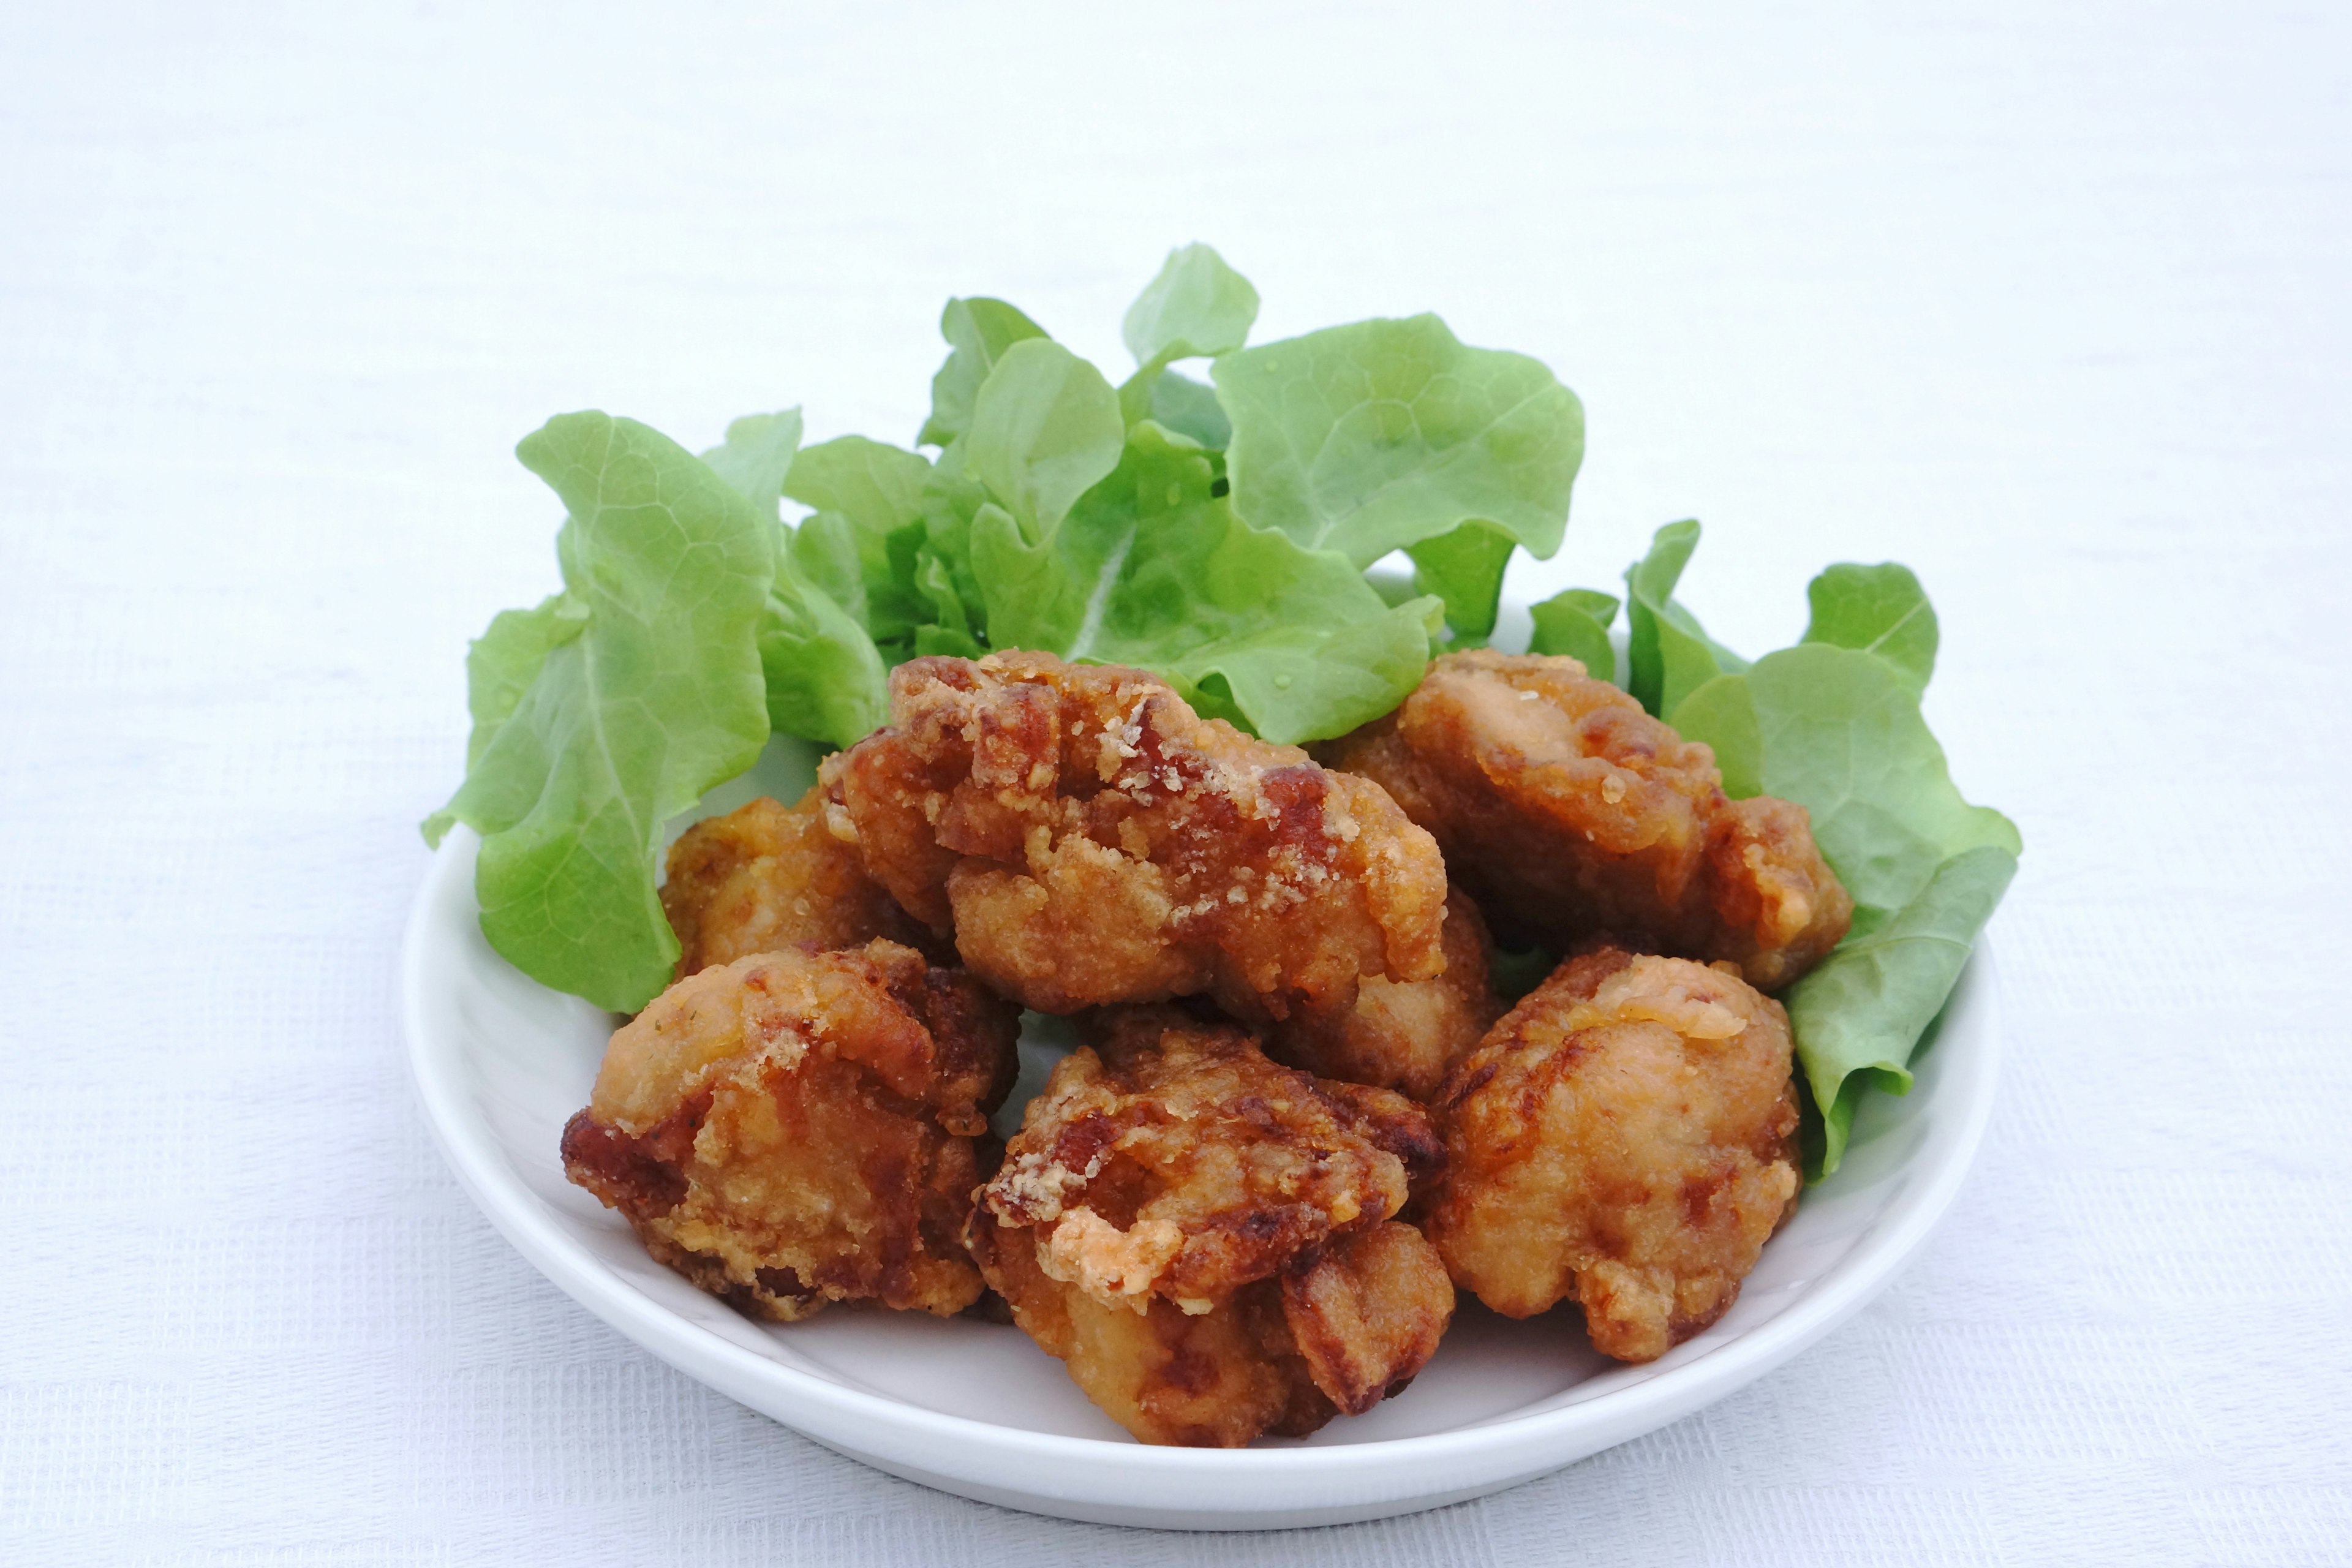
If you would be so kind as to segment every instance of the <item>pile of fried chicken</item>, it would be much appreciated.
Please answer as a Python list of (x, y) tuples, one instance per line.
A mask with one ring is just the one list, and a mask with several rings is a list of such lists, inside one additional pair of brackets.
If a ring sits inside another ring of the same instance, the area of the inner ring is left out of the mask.
[[(1238, 1447), (1267, 1433), (1299, 1436), (1402, 1391), (1436, 1350), (1461, 1288), (1513, 1319), (1572, 1302), (1597, 1349), (1624, 1362), (1650, 1361), (1720, 1318), (1799, 1193), (1790, 1033), (1776, 991), (1822, 960), (1847, 931), (1852, 901), (1816, 849), (1803, 809), (1775, 798), (1727, 799), (1713, 758), (1574, 660), (1475, 651), (1441, 657), (1397, 711), (1308, 755), (1202, 717), (1156, 676), (1026, 653), (913, 659), (893, 673), (889, 724), (824, 763), (816, 788), (793, 807), (766, 798), (689, 829), (672, 848), (662, 900), (684, 948), (677, 982), (614, 1036), (589, 1103), (562, 1134), (569, 1176), (626, 1217), (655, 1258), (752, 1314), (792, 1322), (835, 1302), (1012, 1318), (1110, 1416), (1145, 1443)], [(1014, 1081), (1020, 1008), (1072, 1017), (1086, 1044), (1060, 1061), (1008, 1143), (988, 1130)], [(1496, 938), (1569, 956), (1507, 1011), (1489, 977)]]

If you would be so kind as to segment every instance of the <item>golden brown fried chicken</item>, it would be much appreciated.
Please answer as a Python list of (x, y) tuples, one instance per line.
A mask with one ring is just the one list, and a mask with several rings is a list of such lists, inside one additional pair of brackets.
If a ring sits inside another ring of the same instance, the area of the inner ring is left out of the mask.
[(1847, 931), (1853, 900), (1817, 851), (1804, 808), (1770, 796), (1728, 800), (1710, 747), (1684, 740), (1616, 687), (1590, 676), (1576, 659), (1475, 651), (1444, 656), (1397, 711), (1321, 750), (1327, 763), (1378, 780), (1410, 816), (1435, 835), (1452, 876), (1470, 889), (1498, 929), (1564, 949), (1597, 933), (1691, 958), (1735, 961), (1751, 984), (1778, 990), (1817, 964)]
[(689, 827), (671, 847), (660, 900), (683, 949), (677, 973), (681, 977), (751, 954), (793, 947), (819, 951), (861, 946), (877, 936), (921, 949), (934, 941), (866, 872), (856, 846), (835, 837), (827, 828), (823, 791), (814, 788), (791, 809), (768, 797)]
[(793, 949), (747, 957), (678, 981), (612, 1037), (589, 1107), (572, 1118), (562, 1141), (567, 1175), (626, 1216), (653, 1256), (706, 1289), (770, 1319), (807, 1318), (831, 1301), (871, 1300), (888, 1307), (950, 1314), (974, 1304), (983, 1286), (960, 1239), (976, 1186), (994, 1167), (985, 1119), (1011, 1089), (1017, 1015), (961, 972), (930, 967), (914, 951), (878, 940), (861, 950), (815, 954)]
[(1722, 968), (1606, 949), (1569, 962), (1508, 1015), (1452, 1075), (1434, 1108), (1448, 1145), (1448, 1169), (1425, 1226), (1457, 1283), (1507, 1317), (1529, 1317), (1571, 1294), (1582, 1305), (1594, 1346), (1620, 1361), (1647, 1362), (1711, 1324), (1732, 1306), (1764, 1243), (1792, 1206), (1799, 1186), (1792, 1137), (1797, 1122), (1789, 1026), (1782, 1007)]
[(1318, 1079), (1270, 1062), (1241, 1029), (1196, 1022), (1172, 1009), (1136, 1008), (1096, 1023), (1100, 1043), (1066, 1058), (1036, 1100), (967, 1227), (972, 1254), (1023, 1327), (1105, 1412), (1146, 1443), (1238, 1447), (1268, 1431), (1304, 1436), (1339, 1413), (1361, 1414), (1412, 1378), (1433, 1352), (1450, 1316), (1454, 1294), (1441, 1260), (1418, 1230), (1391, 1218), (1443, 1161), (1424, 1112), (1393, 1092)]
[(965, 963), (1001, 992), (1047, 1013), (1206, 993), (1234, 1016), (1263, 1022), (1309, 1005), (1352, 1006), (1360, 976), (1426, 980), (1440, 971), (1445, 875), (1434, 842), (1370, 781), (1322, 769), (1297, 749), (1258, 742), (1221, 721), (1202, 720), (1162, 680), (1132, 668), (1068, 665), (1047, 654), (1004, 653), (981, 660), (918, 658), (891, 674), (891, 725), (827, 762), (822, 774), (870, 869), (910, 912), (954, 938)]
[(1351, 1005), (1322, 1004), (1299, 1009), (1288, 1018), (1265, 1026), (1265, 1047), (1272, 1058), (1322, 1077), (1399, 1090), (1423, 1102), (1435, 1091), (1452, 1065), (1474, 1047), (1504, 1009), (1490, 980), (1491, 939), (1475, 903), (1457, 889), (1448, 892), (1443, 942), (1445, 965), (1441, 974), (1424, 981), (1395, 982), (1375, 976), (1364, 979)]

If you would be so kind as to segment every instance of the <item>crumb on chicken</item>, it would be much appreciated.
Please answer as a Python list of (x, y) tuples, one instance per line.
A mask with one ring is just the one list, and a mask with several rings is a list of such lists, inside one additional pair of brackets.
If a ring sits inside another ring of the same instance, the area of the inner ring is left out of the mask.
[(931, 967), (914, 951), (878, 940), (857, 951), (814, 953), (791, 949), (746, 957), (680, 980), (612, 1037), (590, 1103), (563, 1130), (566, 1174), (627, 1218), (653, 1256), (705, 1289), (769, 1319), (794, 1321), (835, 1301), (863, 1300), (948, 1315), (973, 1305), (983, 1286), (960, 1239), (975, 1189), (995, 1164), (985, 1118), (1010, 1090), (1014, 1069), (1015, 1012), (958, 971)]
[(1443, 1160), (1424, 1112), (1394, 1092), (1321, 1080), (1269, 1061), (1242, 1029), (1197, 1022), (1170, 1008), (1133, 1008), (1092, 1021), (1097, 1042), (1061, 1061), (979, 1202), (969, 1228), (972, 1253), (1024, 1331), (1058, 1359), (1097, 1405), (1146, 1443), (1238, 1447), (1266, 1432), (1304, 1436), (1339, 1414), (1360, 1414), (1402, 1386), (1430, 1357), (1451, 1314), (1454, 1290), (1436, 1253), (1415, 1228), (1393, 1217)]

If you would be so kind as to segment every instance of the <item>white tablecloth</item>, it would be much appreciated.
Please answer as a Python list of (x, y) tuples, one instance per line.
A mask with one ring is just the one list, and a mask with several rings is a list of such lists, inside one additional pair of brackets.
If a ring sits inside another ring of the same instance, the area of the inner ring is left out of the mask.
[[(2336, 6), (736, 6), (232, 7), (98, 3), (15, 9), (0, 45), (0, 763), (5, 1128), (0, 1152), (0, 1557), (11, 1563), (1243, 1563), (1283, 1552), (1305, 1563), (2319, 1563), (2352, 1556), (2352, 1294), (2345, 773), (2352, 482), (2346, 12)], [(1119, 311), (1171, 244), (1210, 238), (1263, 289), (1262, 338), (1367, 314), (1440, 309), (1466, 340), (1539, 353), (1587, 400), (1591, 442), (1566, 551), (1518, 585), (1608, 584), (1656, 523), (1694, 512), (1710, 525), (1686, 595), (1726, 641), (1760, 650), (1796, 635), (1806, 576), (1828, 559), (1906, 560), (1937, 596), (1946, 650), (1929, 707), (1965, 788), (2019, 819), (2029, 852), (2001, 917), (2010, 1068), (1981, 1165), (1931, 1251), (1863, 1317), (1777, 1375), (1652, 1437), (1478, 1504), (1282, 1541), (1114, 1532), (967, 1504), (841, 1460), (652, 1362), (578, 1310), (495, 1237), (441, 1166), (404, 1077), (394, 950), (425, 856), (414, 826), (459, 776), (465, 638), (553, 584), (551, 500), (508, 451), (551, 411), (600, 405), (703, 443), (733, 414), (804, 404), (812, 435), (912, 436), (950, 292), (997, 292), (1108, 362)]]

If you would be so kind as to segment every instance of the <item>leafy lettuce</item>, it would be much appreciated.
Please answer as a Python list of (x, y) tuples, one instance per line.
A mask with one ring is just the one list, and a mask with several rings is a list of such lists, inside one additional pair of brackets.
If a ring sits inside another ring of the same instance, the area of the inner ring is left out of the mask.
[(1408, 546), (1416, 590), (1440, 598), (1455, 642), (1465, 646), (1481, 642), (1492, 633), (1496, 619), (1503, 576), (1518, 543), (1508, 532), (1483, 521), (1471, 521), (1447, 533)]
[(990, 611), (987, 629), (992, 646), (1039, 649), (1073, 658), (1144, 666), (1164, 674), (1204, 712), (1231, 719), (1268, 739), (1292, 743), (1342, 733), (1394, 708), (1419, 680), (1427, 662), (1435, 601), (1420, 598), (1392, 609), (1344, 556), (1243, 526), (1215, 489), (1208, 454), (1191, 439), (1146, 421), (1130, 433), (1116, 472), (1088, 492), (1049, 539), (1036, 542), (1011, 514), (991, 504), (975, 522), (973, 560)]
[(1363, 567), (1387, 553), (1476, 521), (1490, 522), (1541, 556), (1558, 548), (1582, 451), (1582, 406), (1539, 362), (1515, 353), (1466, 347), (1433, 315), (1333, 328), (1218, 358), (1212, 374), (1234, 429), (1230, 454), (1236, 510), (1256, 527), (1279, 530), (1308, 547), (1339, 550)]
[(965, 471), (1035, 538), (1050, 533), (1075, 503), (1117, 466), (1125, 440), (1126, 426), (1118, 395), (1097, 368), (1049, 339), (1039, 338), (1014, 343), (999, 360), (976, 395), (971, 426), (961, 446)]
[(555, 489), (569, 512), (556, 541), (565, 591), (534, 611), (501, 616), (475, 649), (473, 760), (459, 791), (424, 826), (429, 843), (461, 821), (483, 835), (476, 878), (484, 933), (497, 950), (534, 978), (614, 1009), (635, 1009), (666, 986), (679, 950), (656, 898), (655, 859), (667, 821), (757, 759), (770, 727), (761, 642), (774, 579), (774, 525), (708, 465), (646, 426), (596, 412), (560, 416), (518, 446), (518, 458)]
[(1877, 654), (1916, 689), (1924, 690), (1932, 674), (1940, 635), (1935, 613), (1914, 574), (1898, 563), (1870, 566), (1843, 563), (1828, 567), (1808, 585), (1811, 619), (1801, 641), (1833, 645)]
[(774, 730), (840, 747), (851, 744), (880, 725), (887, 714), (887, 667), (875, 642), (857, 620), (797, 567), (788, 537), (776, 540), (773, 573), (758, 640), (770, 726)]
[[(1433, 650), (1491, 637), (1503, 576), (1519, 550), (1548, 556), (1560, 544), (1585, 439), (1581, 405), (1535, 359), (1462, 344), (1435, 316), (1364, 321), (1251, 347), (1259, 296), (1213, 249), (1174, 250), (1120, 323), (1135, 371), (1118, 384), (1003, 300), (950, 300), (939, 324), (948, 346), (915, 451), (852, 435), (805, 447), (800, 409), (742, 417), (698, 458), (643, 425), (594, 413), (560, 416), (517, 449), (566, 505), (557, 546), (563, 587), (533, 607), (500, 613), (469, 651), (467, 777), (424, 828), (433, 843), (460, 821), (484, 836), (477, 877), (484, 931), (500, 952), (539, 980), (618, 1010), (638, 1007), (666, 984), (678, 951), (655, 894), (666, 823), (753, 761), (771, 730), (844, 746), (883, 721), (887, 668), (911, 657), (1026, 647), (1155, 670), (1206, 711), (1281, 742), (1332, 737), (1390, 710), (1419, 680)], [(1576, 588), (1533, 606), (1533, 651), (1572, 655), (1716, 750), (1732, 794), (1775, 793), (1809, 806), (1824, 852), (1858, 900), (1853, 934), (1785, 997), (1820, 1116), (1816, 1166), (1835, 1168), (1864, 1087), (1906, 1088), (1909, 1057), (2014, 869), (2020, 843), (2008, 820), (1960, 798), (1918, 709), (1937, 651), (1936, 616), (1904, 567), (1834, 565), (1813, 581), (1805, 640), (1750, 665), (1713, 639), (1675, 596), (1700, 527), (1670, 523), (1626, 574), (1624, 658), (1611, 644), (1619, 599)], [(1396, 550), (1412, 561), (1411, 582), (1373, 564)], [(1205, 381), (1176, 367), (1207, 359)]]
[(1617, 658), (1609, 632), (1621, 601), (1612, 595), (1591, 589), (1572, 588), (1532, 606), (1529, 652), (1548, 656), (1567, 656), (1578, 658), (1591, 674), (1606, 680), (1617, 681)]
[(952, 350), (932, 382), (932, 409), (918, 438), (918, 445), (947, 446), (959, 438), (970, 426), (976, 395), (998, 359), (1014, 342), (1045, 336), (1044, 330), (1015, 308), (997, 299), (951, 299), (944, 309), (939, 328)]
[(582, 600), (566, 591), (548, 597), (532, 609), (502, 611), (495, 616), (482, 637), (471, 644), (467, 660), (469, 715), (473, 722), (468, 740), (467, 763), (469, 771), (479, 760), (498, 731), (521, 703), (554, 650), (580, 635), (586, 626), (588, 610)]
[(783, 485), (784, 495), (815, 510), (793, 531), (791, 551), (793, 566), (865, 630), (887, 663), (909, 657), (917, 630), (930, 619), (931, 608), (918, 585), (921, 552), (928, 537), (923, 506), (932, 478), (932, 465), (918, 454), (854, 435), (810, 447), (797, 455)]
[[(2014, 875), (2022, 840), (2000, 813), (1968, 803), (1953, 784), (1943, 752), (1926, 724), (1918, 700), (1933, 662), (1936, 621), (1917, 582), (1904, 567), (1837, 565), (1812, 583), (1813, 620), (1804, 642), (1701, 680), (1666, 715), (1682, 734), (1714, 747), (1727, 792), (1738, 798), (1768, 793), (1805, 805), (1823, 855), (1856, 900), (1853, 931), (1828, 959), (1785, 994), (1801, 1062), (1822, 1122), (1810, 1135), (1809, 1162), (1823, 1175), (1840, 1163), (1865, 1088), (1907, 1092), (1910, 1053), (1945, 1003), (1977, 936)], [(1663, 637), (1685, 673), (1720, 654), (1691, 620), (1670, 619), (1673, 576), (1661, 573), (1652, 614)]]
[(1628, 623), (1627, 690), (1653, 712), (1664, 716), (1674, 712), (1686, 695), (1718, 674), (1746, 668), (1746, 661), (1707, 636), (1694, 616), (1674, 597), (1674, 592), (1701, 534), (1700, 523), (1687, 519), (1658, 529), (1647, 555), (1626, 570)]
[[(1233, 430), (1228, 454), (1235, 510), (1253, 526), (1282, 531), (1307, 548), (1338, 550), (1363, 568), (1395, 549), (1411, 549), (1472, 525), (1547, 557), (1559, 545), (1585, 439), (1581, 404), (1539, 362), (1517, 353), (1466, 347), (1434, 315), (1370, 321), (1220, 355), (1212, 374)], [(1447, 618), (1461, 631), (1491, 629), (1503, 558), (1486, 539), (1473, 538), (1435, 560), (1417, 554), (1416, 563), (1449, 590)]]
[(1160, 272), (1130, 307), (1122, 322), (1122, 338), (1139, 367), (1129, 384), (1148, 390), (1156, 386), (1164, 369), (1180, 360), (1219, 355), (1243, 348), (1260, 306), (1256, 289), (1209, 247), (1194, 243), (1172, 252)]
[(780, 516), (780, 500), (786, 477), (795, 461), (803, 433), (803, 420), (799, 408), (772, 414), (748, 416), (730, 423), (722, 444), (701, 454), (702, 460), (719, 478), (758, 508), (764, 518)]

